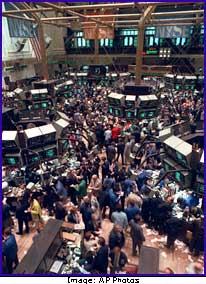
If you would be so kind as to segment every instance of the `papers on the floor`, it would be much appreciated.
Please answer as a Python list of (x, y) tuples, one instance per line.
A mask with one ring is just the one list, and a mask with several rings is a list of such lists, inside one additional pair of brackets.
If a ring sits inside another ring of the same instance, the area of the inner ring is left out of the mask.
[(50, 269), (50, 272), (58, 274), (56, 273), (60, 273), (59, 272), (63, 264), (63, 261), (55, 261)]

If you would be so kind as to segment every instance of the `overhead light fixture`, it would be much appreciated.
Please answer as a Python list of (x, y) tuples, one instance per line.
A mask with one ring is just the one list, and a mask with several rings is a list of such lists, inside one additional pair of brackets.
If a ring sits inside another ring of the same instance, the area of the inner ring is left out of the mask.
[(171, 49), (169, 48), (161, 48), (159, 54), (160, 57), (168, 58), (171, 57)]

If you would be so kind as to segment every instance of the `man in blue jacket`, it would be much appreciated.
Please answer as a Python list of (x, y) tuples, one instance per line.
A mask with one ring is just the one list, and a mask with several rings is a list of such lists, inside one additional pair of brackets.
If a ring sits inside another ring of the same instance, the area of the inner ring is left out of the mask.
[(93, 270), (96, 271), (101, 274), (107, 274), (108, 263), (108, 259), (109, 251), (108, 247), (105, 242), (105, 239), (103, 237), (99, 237), (99, 239), (98, 243), (100, 247), (96, 254), (95, 258), (94, 256), (93, 266)]
[(9, 274), (12, 274), (14, 268), (15, 269), (19, 263), (17, 253), (18, 249), (15, 237), (11, 232), (11, 230), (12, 229), (8, 228), (6, 229), (5, 229), (3, 237), (4, 237), (3, 245), (2, 250), (3, 257), (7, 258), (6, 259), (6, 264), (8, 271)]

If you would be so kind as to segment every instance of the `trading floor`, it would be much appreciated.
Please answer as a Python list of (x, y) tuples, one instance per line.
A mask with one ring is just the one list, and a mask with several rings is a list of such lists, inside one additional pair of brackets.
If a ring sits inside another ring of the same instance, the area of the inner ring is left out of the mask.
[(4, 274), (163, 274), (204, 274), (204, 85), (203, 62), (204, 29), (203, 20), (204, 12), (203, 3), (138, 2), (92, 3), (34, 2), (3, 3), (3, 26), (2, 117), (2, 254)]

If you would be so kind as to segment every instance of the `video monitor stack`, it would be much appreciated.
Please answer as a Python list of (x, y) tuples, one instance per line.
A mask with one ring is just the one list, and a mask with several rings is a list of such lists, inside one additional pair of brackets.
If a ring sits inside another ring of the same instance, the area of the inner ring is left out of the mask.
[(112, 93), (109, 94), (108, 97), (109, 111), (108, 109), (109, 114), (114, 116), (117, 117), (123, 117), (123, 109), (125, 100), (125, 96), (122, 94), (120, 94), (112, 92)]
[(155, 117), (156, 117), (157, 113), (158, 102), (158, 98), (154, 95), (150, 94), (151, 95), (143, 95), (139, 96), (137, 101), (138, 113), (138, 119), (151, 119)]
[(204, 193), (204, 150), (203, 150), (199, 164), (199, 165), (196, 178), (195, 187), (194, 185), (195, 190), (198, 194), (203, 195)]
[(64, 138), (66, 136), (68, 129), (70, 125), (69, 122), (62, 118), (61, 118), (57, 120), (52, 122), (54, 129), (55, 127), (57, 138), (57, 139)]
[(62, 96), (66, 98), (66, 99), (73, 96), (73, 86), (74, 84), (72, 80), (69, 80), (67, 81), (55, 86), (55, 92), (57, 97), (62, 97)]
[(182, 76), (184, 75), (174, 74), (167, 74), (164, 76), (165, 80), (165, 87), (171, 90), (182, 91), (187, 91), (191, 90), (194, 91), (195, 89), (199, 90), (203, 89), (202, 88), (203, 83), (201, 79), (203, 77), (199, 76), (189, 75)]
[(192, 145), (191, 145), (180, 138), (177, 137), (173, 135), (170, 136), (170, 137), (163, 141), (163, 145), (166, 155), (166, 156), (163, 160), (163, 164), (166, 171), (175, 170), (175, 172), (171, 174), (173, 177), (181, 186), (190, 188), (191, 184), (191, 179), (192, 179), (190, 167), (192, 152)]
[(50, 107), (50, 103), (48, 97), (48, 91), (45, 87), (44, 89), (35, 89), (31, 90), (32, 108), (34, 111), (39, 112), (39, 110), (46, 110)]
[[(56, 130), (52, 124), (48, 124), (43, 126), (31, 128), (24, 131), (25, 135), (26, 144), (28, 149), (27, 158), (29, 163), (32, 163), (37, 162), (41, 159), (44, 159), (55, 158), (57, 154), (56, 139)], [(48, 154), (48, 149), (52, 149), (52, 153)]]
[(17, 166), (19, 165), (21, 161), (20, 156), (20, 151), (18, 135), (17, 131), (3, 131), (2, 136), (2, 147), (3, 165), (6, 166)]
[(127, 95), (125, 99), (125, 118), (130, 119), (128, 120), (136, 118), (137, 114), (136, 103), (136, 96), (131, 95)]

